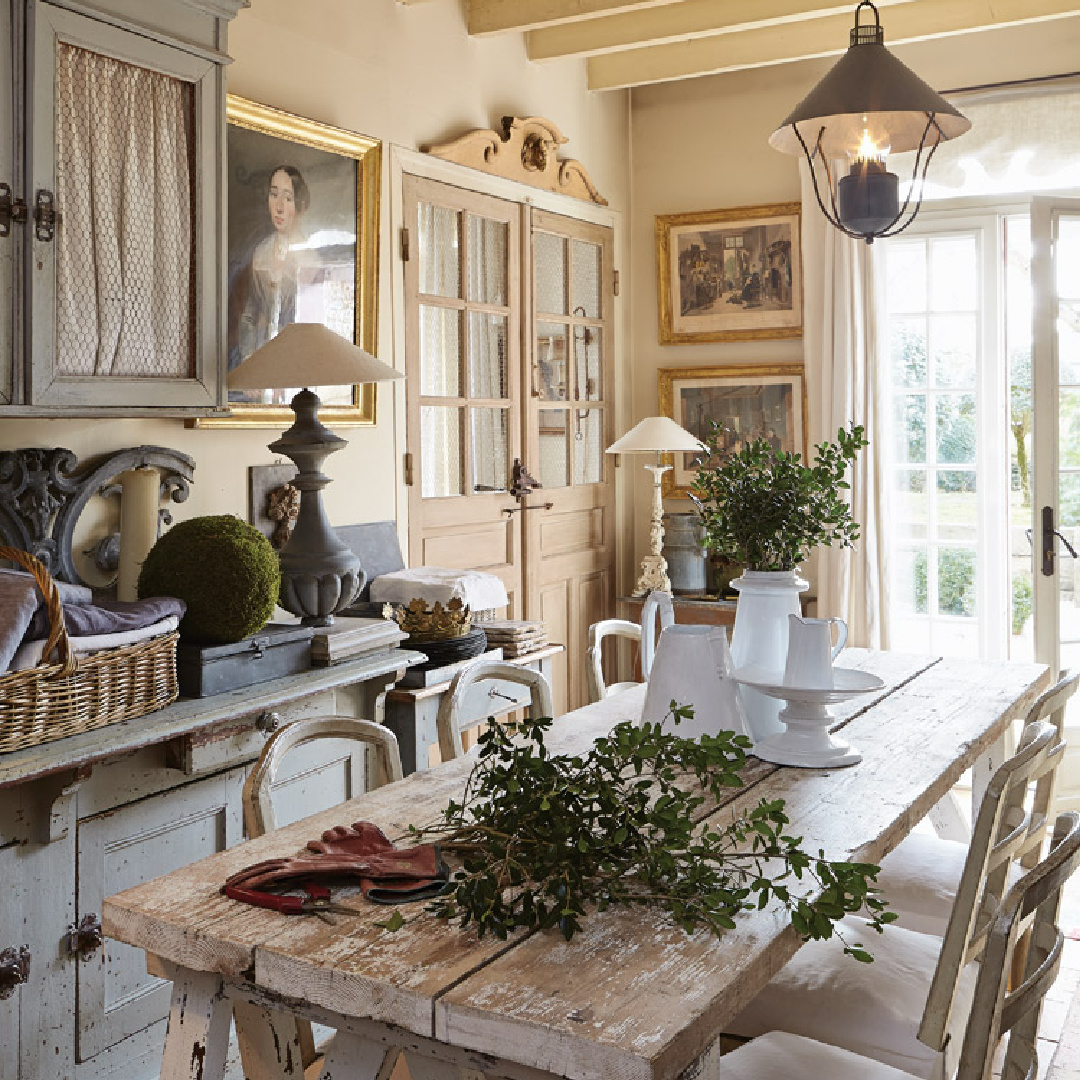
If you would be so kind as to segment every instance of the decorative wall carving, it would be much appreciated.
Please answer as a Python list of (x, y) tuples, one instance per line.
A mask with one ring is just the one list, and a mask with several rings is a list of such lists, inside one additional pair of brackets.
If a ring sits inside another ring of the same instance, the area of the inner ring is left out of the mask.
[(502, 117), (502, 132), (491, 129), (477, 129), (449, 142), (427, 148), (426, 152), (436, 157), (530, 185), (606, 206), (608, 201), (600, 195), (581, 163), (574, 159), (558, 159), (557, 148), (569, 141), (551, 121), (541, 117)]

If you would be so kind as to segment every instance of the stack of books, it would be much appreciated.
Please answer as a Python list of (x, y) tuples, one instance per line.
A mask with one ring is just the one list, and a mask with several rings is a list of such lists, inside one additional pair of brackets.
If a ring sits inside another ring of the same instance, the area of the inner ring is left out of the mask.
[(477, 624), (484, 629), (489, 646), (502, 648), (505, 657), (509, 659), (526, 655), (546, 646), (549, 642), (545, 624), (541, 621), (511, 620), (486, 620)]
[(311, 661), (313, 666), (327, 666), (396, 647), (407, 636), (396, 623), (385, 619), (338, 616), (330, 627), (317, 629), (311, 643)]

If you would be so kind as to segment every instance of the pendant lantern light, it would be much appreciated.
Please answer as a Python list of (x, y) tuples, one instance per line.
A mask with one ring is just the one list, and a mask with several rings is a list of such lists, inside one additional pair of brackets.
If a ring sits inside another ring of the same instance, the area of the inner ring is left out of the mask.
[[(770, 146), (784, 153), (805, 154), (819, 206), (831, 224), (849, 236), (867, 240), (894, 235), (909, 226), (918, 212), (928, 166), (939, 143), (969, 131), (971, 122), (887, 50), (876, 6), (869, 0), (862, 0), (857, 7), (847, 52), (769, 138)], [(898, 177), (887, 169), (887, 154), (916, 150), (909, 191), (901, 206)], [(849, 163), (847, 175), (835, 177), (836, 162), (846, 157)], [(860, 24), (864, 7), (873, 13), (874, 23)]]

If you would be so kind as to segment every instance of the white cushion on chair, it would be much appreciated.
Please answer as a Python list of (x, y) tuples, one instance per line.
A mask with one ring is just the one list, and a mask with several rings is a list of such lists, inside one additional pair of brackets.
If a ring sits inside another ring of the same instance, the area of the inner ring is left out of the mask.
[(717, 1080), (910, 1080), (910, 1075), (892, 1067), (836, 1047), (784, 1032), (771, 1032), (747, 1043), (719, 1059)]
[(900, 916), (894, 926), (944, 937), (968, 851), (966, 844), (921, 833), (911, 833), (883, 859), (876, 885), (891, 908)]
[(951, 1037), (944, 1057), (919, 1042), (916, 1037), (940, 949), (940, 939), (889, 925), (880, 936), (857, 916), (847, 916), (837, 927), (848, 944), (862, 943), (875, 958), (872, 964), (863, 964), (844, 954), (839, 940), (809, 941), (727, 1028), (731, 1034), (753, 1037), (778, 1029), (842, 1047), (927, 1080), (942, 1080), (954, 1072), (973, 995), (978, 965), (971, 964), (962, 972), (949, 1027)]

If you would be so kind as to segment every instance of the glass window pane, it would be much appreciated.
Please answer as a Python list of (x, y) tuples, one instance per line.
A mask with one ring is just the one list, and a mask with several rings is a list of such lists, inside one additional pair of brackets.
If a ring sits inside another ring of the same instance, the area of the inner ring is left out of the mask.
[[(1061, 384), (1080, 384), (1080, 302), (1060, 302), (1056, 328), (1059, 366), (1058, 378)], [(1027, 366), (1030, 386), (1030, 352)]]
[(1062, 215), (1058, 220), (1058, 233), (1055, 248), (1056, 282), (1057, 295), (1062, 298), (1080, 299), (1080, 218)]
[(506, 398), (508, 394), (507, 317), (475, 311), (469, 314), (469, 350), (470, 398)]
[(442, 497), (462, 494), (462, 469), (461, 408), (450, 406), (422, 406), (420, 412), (422, 477), (421, 490), (423, 497)]
[(506, 409), (486, 408), (473, 408), (471, 414), (473, 492), (507, 491), (508, 425), (508, 413)]
[(504, 222), (471, 215), (468, 220), (468, 299), (474, 302), (506, 306), (507, 300), (507, 259), (508, 225)]
[(927, 343), (926, 320), (923, 316), (891, 318), (889, 322), (889, 341), (893, 384), (900, 387), (923, 388), (927, 382)]
[(575, 434), (574, 483), (578, 485), (600, 483), (602, 479), (603, 453), (602, 441), (603, 425), (603, 409), (576, 409), (575, 414)]
[(886, 285), (889, 310), (895, 312), (921, 312), (927, 310), (927, 280), (926, 247), (924, 241), (909, 241), (893, 240), (888, 244), (887, 263), (887, 281)]
[(936, 438), (937, 460), (944, 464), (974, 464), (976, 448), (976, 415), (974, 394), (940, 394), (936, 400)]
[(1064, 467), (1080, 467), (1080, 390), (1071, 389), (1059, 391), (1059, 464)]
[(537, 377), (539, 396), (545, 400), (557, 400), (564, 401), (568, 399), (568, 329), (566, 324), (550, 323), (537, 323), (536, 362), (538, 370)]
[(547, 233), (537, 232), (534, 237), (535, 253), (535, 283), (537, 311), (552, 314), (567, 314), (567, 267), (566, 242), (564, 238)]
[(555, 488), (569, 486), (569, 460), (567, 438), (567, 412), (563, 410), (542, 409), (538, 411), (539, 441), (539, 480), (544, 488)]
[(574, 328), (575, 356), (575, 369), (577, 385), (576, 392), (578, 400), (600, 400), (603, 396), (603, 388), (601, 383), (602, 332), (599, 328), (578, 326)]
[(601, 245), (578, 240), (571, 240), (572, 273), (572, 309), (574, 314), (590, 318), (601, 318), (600, 302), (602, 257)]
[(937, 538), (946, 540), (974, 542), (977, 537), (977, 515), (978, 509), (976, 475), (974, 470), (942, 470), (936, 473), (936, 496)]
[(921, 547), (916, 549), (901, 549), (895, 552), (895, 558), (891, 600), (899, 615), (927, 614), (927, 551)]
[(460, 297), (460, 252), (459, 248), (460, 212), (452, 208), (422, 203), (418, 207), (419, 286), (421, 293), (449, 297)]
[[(1062, 529), (1067, 528), (1075, 528), (1080, 526), (1080, 474), (1072, 473), (1064, 473), (1059, 475), (1059, 490), (1058, 527)], [(1059, 546), (1059, 553), (1065, 550)]]
[(976, 383), (977, 323), (975, 315), (935, 315), (930, 318), (930, 337), (933, 385), (941, 387), (974, 388)]
[(922, 463), (926, 461), (926, 396), (921, 394), (896, 395), (894, 407), (894, 430), (896, 457), (898, 462)]
[(938, 575), (937, 588), (937, 606), (939, 614), (971, 618), (976, 615), (976, 554), (974, 548), (939, 548), (937, 562)]
[(421, 304), (420, 309), (420, 352), (421, 394), (428, 396), (461, 396), (460, 361), (460, 313), (455, 310)]
[(926, 538), (928, 515), (927, 478), (925, 469), (900, 469), (896, 472), (893, 499), (893, 513), (903, 535), (913, 538)]
[(973, 236), (934, 238), (930, 243), (931, 283), (930, 298), (932, 311), (973, 311), (977, 309), (978, 282), (976, 261), (977, 257), (977, 242)]

